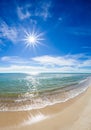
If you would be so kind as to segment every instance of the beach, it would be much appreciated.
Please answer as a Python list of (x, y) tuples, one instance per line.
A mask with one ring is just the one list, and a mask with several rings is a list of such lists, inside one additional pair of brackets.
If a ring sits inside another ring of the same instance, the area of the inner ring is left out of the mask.
[(36, 130), (40, 129), (41, 130), (77, 130), (91, 130), (91, 87), (89, 87), (86, 91), (78, 96), (63, 103), (58, 103), (54, 105), (48, 106), (44, 108), (29, 111), (5, 112), (0, 112), (0, 130)]
[(91, 0), (1, 0), (0, 3), (0, 68), (0, 130), (91, 130), (91, 29)]

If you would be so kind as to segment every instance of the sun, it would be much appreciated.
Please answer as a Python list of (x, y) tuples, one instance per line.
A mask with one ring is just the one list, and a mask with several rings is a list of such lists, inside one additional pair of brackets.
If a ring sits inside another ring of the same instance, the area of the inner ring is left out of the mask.
[(35, 31), (31, 31), (33, 32), (25, 32), (25, 38), (23, 39), (25, 42), (26, 47), (36, 47), (41, 44), (43, 43), (41, 43), (42, 41), (43, 39), (44, 41), (43, 37), (43, 33), (39, 33)]
[(36, 37), (34, 36), (29, 36), (28, 39), (28, 41), (32, 44), (36, 43)]

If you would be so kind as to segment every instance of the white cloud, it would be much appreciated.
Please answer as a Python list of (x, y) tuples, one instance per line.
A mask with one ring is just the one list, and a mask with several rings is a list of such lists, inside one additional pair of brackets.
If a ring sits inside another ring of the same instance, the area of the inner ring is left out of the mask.
[[(39, 17), (40, 17), (44, 20), (47, 20), (47, 18), (51, 17), (50, 9), (52, 4), (51, 1), (46, 2), (41, 0), (39, 3), (39, 1), (35, 3), (35, 6), (34, 4), (30, 5), (30, 4), (22, 6), (18, 6), (16, 12), (17, 10), (17, 14), (20, 20), (24, 20), (25, 19), (30, 18), (30, 22), (32, 23), (32, 21), (35, 25), (37, 23), (36, 16)], [(34, 17), (36, 18), (33, 18)]]
[(36, 8), (35, 12), (35, 16), (37, 16), (41, 17), (45, 20), (50, 17), (51, 17), (50, 11), (51, 3), (52, 2), (42, 2), (42, 0), (39, 4), (39, 6), (40, 7)]
[(29, 62), (24, 59), (20, 58), (17, 56), (4, 56), (3, 58), (2, 56), (0, 60), (5, 63), (9, 63), (18, 64), (27, 64)]
[(81, 67), (91, 67), (91, 59), (90, 59), (83, 61), (83, 63), (81, 65)]
[(67, 56), (59, 56), (57, 57), (49, 56), (45, 55), (47, 56), (43, 56), (32, 58), (33, 60), (40, 63), (40, 64), (47, 65), (51, 65), (64, 66), (72, 66), (78, 64), (78, 62), (74, 57), (73, 59), (70, 55), (69, 57)]
[(57, 56), (53, 57), (55, 56), (50, 56), (46, 55), (38, 57), (36, 57), (29, 59), (26, 60), (18, 57), (17, 56), (13, 56), (9, 57), (10, 56), (5, 56), (0, 58), (0, 63), (6, 64), (9, 66), (7, 67), (0, 67), (0, 72), (22, 72), (31, 73), (35, 72), (33, 73), (40, 72), (70, 72), (68, 73), (73, 72), (71, 73), (82, 72), (91, 73), (91, 69), (88, 68), (91, 68), (91, 57), (83, 59), (84, 55), (80, 54), (76, 54), (78, 55), (71, 55)]
[(33, 72), (31, 73), (36, 72), (46, 72), (47, 68), (43, 67), (42, 68), (39, 66), (25, 66), (21, 65), (21, 66), (16, 65), (12, 65), (8, 67), (0, 67), (0, 72), (24, 72), (29, 73)]
[(29, 7), (27, 6), (23, 7), (17, 7), (17, 12), (18, 16), (21, 20), (29, 18), (31, 15), (29, 11), (28, 10)]
[(22, 65), (18, 66), (20, 65), (10, 65), (12, 66), (4, 67), (0, 67), (0, 72), (10, 72), (14, 73), (15, 72), (30, 73), (34, 73), (47, 72), (52, 72), (67, 73), (81, 73), (79, 72), (87, 73), (91, 73), (91, 70), (81, 68), (71, 67), (63, 67), (55, 68), (57, 67), (51, 68), (53, 67), (49, 67), (41, 66), (43, 67), (39, 66), (28, 66), (24, 65), (26, 66)]
[(6, 38), (12, 41), (13, 42), (15, 42), (17, 38), (18, 33), (15, 27), (11, 27), (9, 26), (4, 22), (2, 22), (0, 28), (0, 37), (3, 38), (1, 37)]
[(47, 68), (51, 68), (53, 70), (51, 71), (64, 72), (89, 72), (87, 73), (91, 72), (88, 67), (91, 67), (91, 57), (87, 56), (86, 56), (83, 54), (79, 54), (75, 55), (71, 55), (57, 56), (53, 57), (55, 56), (48, 56), (48, 55), (37, 57), (32, 58), (32, 61), (33, 59), (36, 63), (37, 64), (44, 66)]

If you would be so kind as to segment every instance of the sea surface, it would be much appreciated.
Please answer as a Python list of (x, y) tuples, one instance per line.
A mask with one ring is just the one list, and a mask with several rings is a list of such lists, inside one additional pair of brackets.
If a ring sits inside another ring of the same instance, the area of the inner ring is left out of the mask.
[(19, 111), (36, 109), (46, 107), (46, 106), (61, 102), (64, 102), (82, 93), (87, 90), (87, 89), (91, 84), (91, 74), (83, 74), (79, 73), (74, 74), (70, 73), (39, 73), (35, 74), (13, 73), (0, 73), (0, 111)]

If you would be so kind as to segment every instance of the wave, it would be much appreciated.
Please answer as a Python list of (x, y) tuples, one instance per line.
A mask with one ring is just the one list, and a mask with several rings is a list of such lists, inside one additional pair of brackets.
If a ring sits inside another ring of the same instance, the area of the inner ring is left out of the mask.
[(88, 86), (89, 87), (91, 83), (91, 77), (89, 77), (85, 79), (80, 81), (79, 82), (78, 84), (70, 85), (63, 88), (57, 89), (50, 91), (41, 92), (31, 93), (28, 92), (24, 94), (19, 96), (16, 98), (8, 98), (4, 99), (0, 98), (0, 111), (24, 111), (28, 110), (37, 109), (43, 108), (47, 106), (53, 105), (57, 103), (60, 103), (65, 102), (77, 96), (87, 90)]

